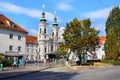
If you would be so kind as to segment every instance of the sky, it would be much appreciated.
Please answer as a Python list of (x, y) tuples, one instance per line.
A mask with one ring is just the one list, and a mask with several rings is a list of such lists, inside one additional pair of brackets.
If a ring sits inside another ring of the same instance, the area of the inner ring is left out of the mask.
[(30, 35), (36, 35), (38, 31), (38, 25), (40, 21), (42, 9), (42, 7), (43, 3), (45, 7), (44, 8), (46, 14), (47, 24), (48, 22), (49, 33), (50, 33), (54, 17), (54, 13), (56, 10), (56, 14), (58, 21), (60, 32), (61, 35), (66, 25), (66, 23), (71, 21), (75, 18), (81, 20), (85, 19), (90, 18), (91, 22), (91, 27), (95, 27), (95, 29), (100, 30), (99, 36), (104, 36), (106, 35), (105, 30), (105, 23), (108, 17), (109, 13), (115, 5), (116, 6), (120, 6), (120, 0), (0, 0), (0, 14), (3, 14), (16, 23), (22, 27), (29, 32)]

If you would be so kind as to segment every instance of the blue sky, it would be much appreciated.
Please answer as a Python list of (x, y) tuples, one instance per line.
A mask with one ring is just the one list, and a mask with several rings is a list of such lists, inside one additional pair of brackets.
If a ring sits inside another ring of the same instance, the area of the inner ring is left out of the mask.
[(30, 33), (28, 34), (35, 35), (37, 34), (38, 26), (40, 20), (42, 8), (43, 3), (45, 6), (46, 17), (47, 19), (49, 30), (50, 31), (52, 24), (54, 16), (54, 11), (56, 11), (56, 14), (58, 18), (58, 21), (61, 32), (59, 33), (63, 32), (62, 30), (64, 29), (66, 22), (70, 22), (72, 19), (76, 17), (77, 18), (80, 20), (88, 18), (90, 18), (92, 25), (92, 27), (94, 27), (98, 30), (100, 30), (100, 36), (105, 35), (105, 23), (110, 11), (111, 11), (112, 8), (117, 5), (120, 6), (120, 0), (0, 0), (0, 14), (3, 14), (15, 22), (19, 25), (21, 26), (29, 32)]

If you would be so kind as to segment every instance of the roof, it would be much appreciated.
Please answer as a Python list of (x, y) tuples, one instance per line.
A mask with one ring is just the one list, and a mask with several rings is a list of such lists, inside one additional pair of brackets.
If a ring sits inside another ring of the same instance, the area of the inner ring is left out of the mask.
[(100, 44), (102, 44), (104, 40), (105, 43), (106, 37), (107, 36), (100, 36), (100, 42), (99, 40)]
[(37, 37), (36, 36), (26, 35), (26, 44), (37, 44), (37, 43), (36, 40), (37, 42)]
[(2, 14), (0, 14), (0, 28), (3, 28), (12, 30), (25, 33), (27, 34), (28, 32), (24, 29), (11, 20)]

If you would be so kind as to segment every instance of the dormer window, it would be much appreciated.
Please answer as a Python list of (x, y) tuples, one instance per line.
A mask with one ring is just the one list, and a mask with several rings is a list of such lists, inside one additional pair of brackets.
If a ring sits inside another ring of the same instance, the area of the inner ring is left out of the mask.
[(10, 21), (6, 20), (7, 24), (12, 27), (16, 27), (15, 26), (13, 22), (8, 22)]
[(15, 27), (13, 22), (10, 22), (10, 26)]
[(0, 24), (4, 24), (3, 23), (0, 19)]

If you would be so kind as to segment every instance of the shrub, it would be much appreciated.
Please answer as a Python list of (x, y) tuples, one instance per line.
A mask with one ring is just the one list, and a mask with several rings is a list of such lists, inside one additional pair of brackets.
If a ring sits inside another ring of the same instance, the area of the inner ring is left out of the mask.
[(4, 66), (11, 66), (12, 64), (12, 60), (9, 60), (6, 59), (2, 60), (3, 67)]
[(120, 65), (120, 60), (103, 60), (100, 62), (105, 63), (115, 65)]

